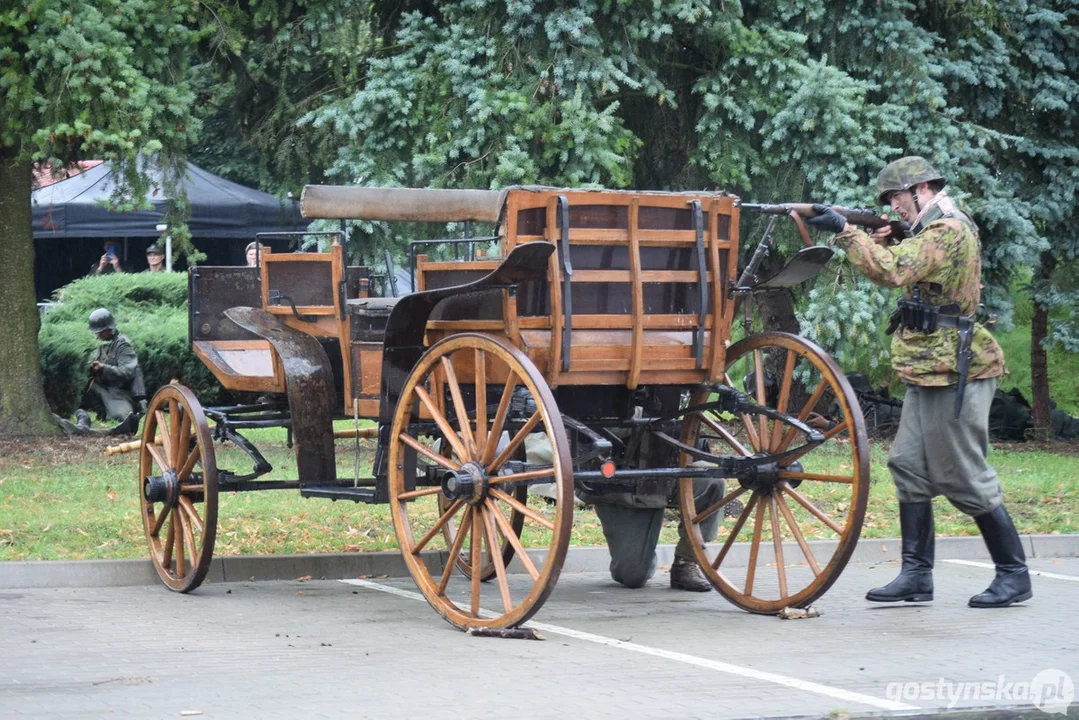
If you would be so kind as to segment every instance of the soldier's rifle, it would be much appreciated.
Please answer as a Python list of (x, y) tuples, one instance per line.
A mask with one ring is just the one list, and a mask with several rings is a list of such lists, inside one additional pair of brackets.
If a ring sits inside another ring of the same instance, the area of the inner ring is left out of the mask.
[[(896, 244), (911, 236), (909, 224), (904, 221), (883, 218), (872, 210), (861, 208), (849, 208), (831, 204), (830, 208), (845, 218), (849, 223), (872, 230), (887, 226), (891, 229), (890, 244)], [(812, 218), (819, 214), (813, 207), (814, 203), (783, 203), (775, 204), (740, 202), (737, 206), (746, 211), (769, 215), (785, 215), (800, 218)]]

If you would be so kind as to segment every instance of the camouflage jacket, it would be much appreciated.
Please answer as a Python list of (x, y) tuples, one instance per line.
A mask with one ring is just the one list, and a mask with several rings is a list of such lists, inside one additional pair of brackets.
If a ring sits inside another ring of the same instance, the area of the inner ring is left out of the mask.
[[(981, 276), (980, 242), (975, 224), (953, 205), (945, 193), (941, 192), (925, 210), (914, 228), (915, 235), (892, 247), (881, 247), (864, 232), (850, 225), (835, 237), (835, 243), (846, 251), (850, 261), (874, 283), (888, 287), (903, 288), (904, 297), (911, 298), (915, 287), (920, 287), (921, 301), (941, 305), (958, 303), (962, 315), (971, 315), (979, 304)], [(940, 328), (929, 334), (901, 327), (893, 335), (891, 347), (892, 366), (904, 383), (922, 386), (945, 386), (957, 383), (957, 331), (953, 328)], [(972, 344), (974, 354), (968, 380), (998, 377), (1004, 373), (1004, 353), (987, 329), (977, 323)]]
[(113, 338), (99, 346), (96, 353), (90, 358), (90, 362), (100, 362), (104, 365), (96, 381), (107, 387), (115, 387), (127, 390), (135, 374), (138, 363), (136, 353), (127, 338), (121, 334), (114, 332)]

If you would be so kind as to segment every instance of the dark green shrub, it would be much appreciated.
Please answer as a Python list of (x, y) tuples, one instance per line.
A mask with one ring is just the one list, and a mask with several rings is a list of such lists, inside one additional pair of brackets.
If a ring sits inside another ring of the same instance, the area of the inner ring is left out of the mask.
[(105, 306), (114, 314), (118, 330), (129, 339), (136, 350), (146, 383), (148, 398), (158, 388), (174, 379), (192, 388), (202, 404), (209, 405), (231, 402), (231, 398), (190, 349), (187, 332), (187, 276), (180, 273), (134, 273), (82, 278), (66, 286), (56, 293), (57, 304), (43, 317), (39, 340), (47, 400), (55, 413), (69, 417), (77, 407), (87, 381), (88, 358), (98, 342), (87, 327), (90, 311)]

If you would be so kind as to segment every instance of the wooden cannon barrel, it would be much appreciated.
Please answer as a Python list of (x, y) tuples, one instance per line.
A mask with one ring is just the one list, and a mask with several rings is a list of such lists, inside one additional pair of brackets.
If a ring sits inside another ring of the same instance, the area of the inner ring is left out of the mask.
[(497, 222), (503, 195), (497, 191), (445, 189), (382, 188), (351, 186), (306, 185), (301, 196), (301, 213), (307, 219), (358, 219), (392, 221), (433, 222), (461, 222), (466, 221)]

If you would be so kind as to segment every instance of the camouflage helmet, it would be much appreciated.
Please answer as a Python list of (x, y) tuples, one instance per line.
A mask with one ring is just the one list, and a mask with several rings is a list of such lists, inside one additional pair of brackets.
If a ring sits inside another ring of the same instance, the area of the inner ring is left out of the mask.
[(110, 311), (104, 308), (98, 308), (91, 313), (89, 317), (89, 328), (91, 332), (96, 334), (108, 330), (115, 330), (116, 326), (115, 321)]
[(878, 200), (883, 205), (888, 204), (888, 195), (894, 191), (907, 190), (921, 183), (938, 181), (943, 184), (946, 182), (942, 175), (924, 158), (919, 156), (906, 156), (890, 163), (878, 174)]

